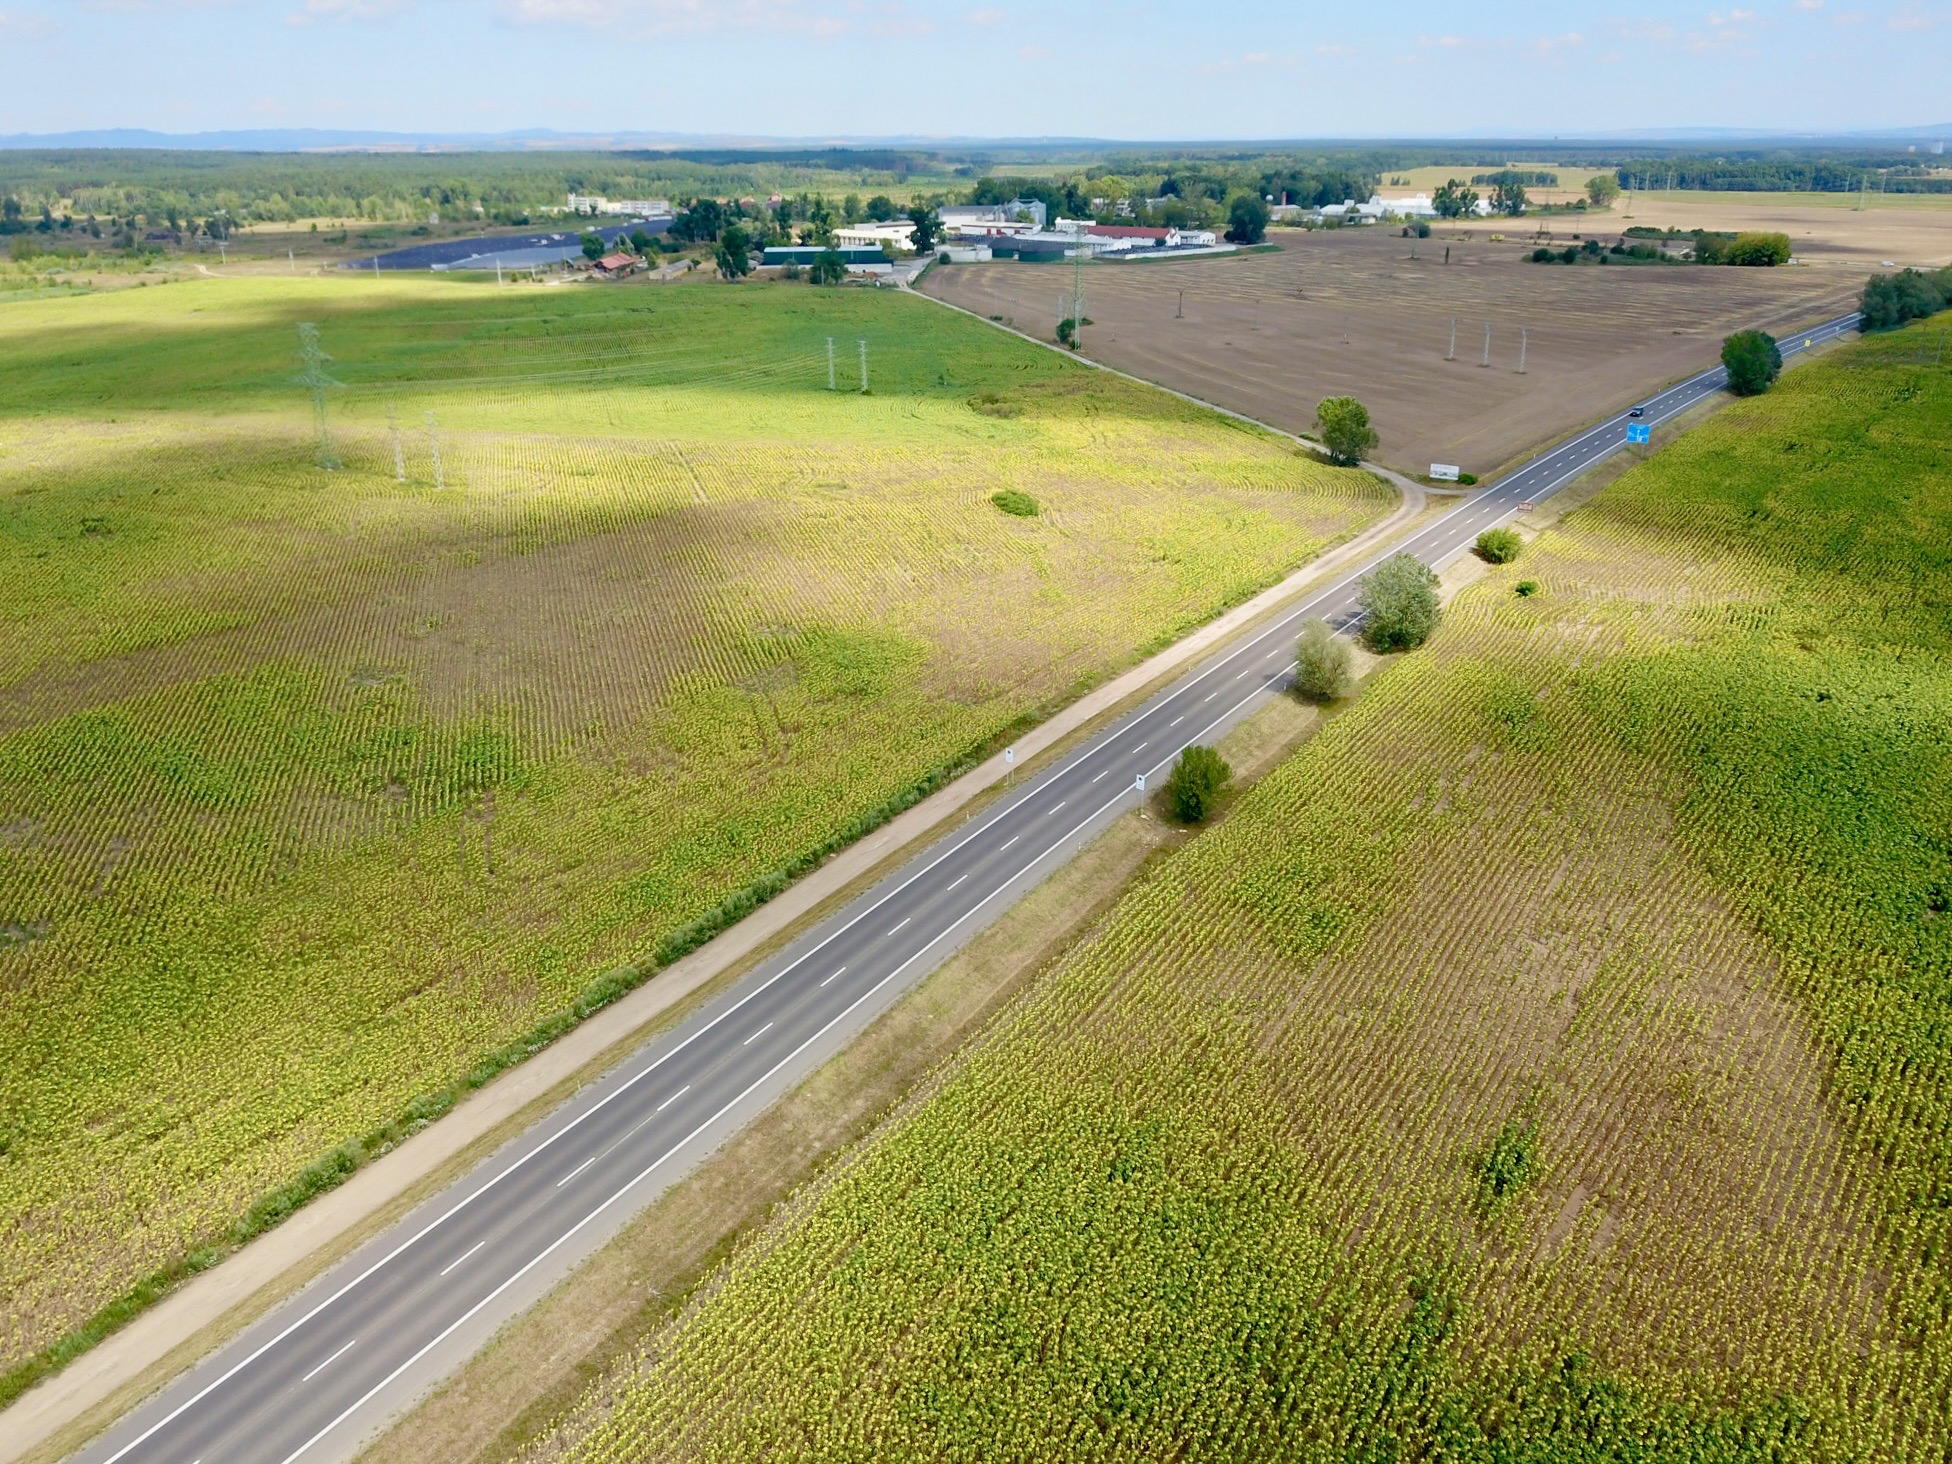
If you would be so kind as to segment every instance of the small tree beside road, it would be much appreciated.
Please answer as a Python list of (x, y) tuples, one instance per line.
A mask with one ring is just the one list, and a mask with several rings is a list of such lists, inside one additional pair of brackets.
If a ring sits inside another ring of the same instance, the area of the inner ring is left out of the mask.
[(1733, 334), (1725, 339), (1721, 355), (1722, 362), (1727, 371), (1729, 390), (1739, 396), (1753, 396), (1767, 391), (1780, 373), (1782, 360), (1775, 338), (1759, 330), (1745, 330)]
[(1436, 627), (1439, 611), (1436, 574), (1413, 556), (1404, 551), (1391, 557), (1360, 581), (1359, 602), (1364, 613), (1364, 637), (1371, 649), (1381, 654), (1412, 649), (1422, 644)]
[(1304, 700), (1320, 703), (1338, 699), (1347, 694), (1352, 681), (1352, 655), (1348, 643), (1336, 634), (1325, 620), (1315, 616), (1304, 623), (1297, 642), (1294, 690)]
[(1499, 565), (1508, 563), (1516, 558), (1523, 548), (1523, 540), (1516, 530), (1509, 527), (1498, 527), (1482, 531), (1475, 541), (1475, 548), (1478, 555), (1489, 564)]
[(1231, 779), (1231, 768), (1213, 748), (1195, 744), (1184, 749), (1175, 763), (1166, 786), (1167, 800), (1173, 816), (1183, 822), (1198, 822), (1204, 820), (1214, 808)]
[(1335, 463), (1346, 466), (1359, 463), (1364, 454), (1375, 447), (1380, 440), (1371, 426), (1367, 410), (1354, 397), (1333, 397), (1320, 401), (1317, 414), (1322, 442)]
[(909, 210), (908, 217), (913, 227), (910, 243), (918, 255), (925, 255), (933, 252), (942, 233), (940, 221), (934, 210), (924, 205), (917, 205)]

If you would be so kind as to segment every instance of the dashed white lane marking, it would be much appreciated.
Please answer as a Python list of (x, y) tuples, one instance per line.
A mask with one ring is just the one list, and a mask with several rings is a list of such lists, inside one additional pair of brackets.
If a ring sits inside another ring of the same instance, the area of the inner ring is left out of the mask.
[(773, 1022), (769, 1022), (745, 1039), (742, 1045), (749, 1045), (759, 1037), (772, 1028), (776, 1024)]
[(1013, 837), (1002, 846), (1002, 850), (1006, 850), (1019, 841), (1021, 834)]
[(969, 877), (965, 872), (945, 888), (952, 890), (958, 886)]
[(301, 1383), (308, 1382), (341, 1356), (355, 1344), (356, 1338), (347, 1343), (300, 1378)]
[(1050, 810), (1048, 816), (1053, 815), (1067, 805), (1068, 800), (1064, 800)]
[(1108, 774), (1110, 770), (1106, 769), (1089, 781), (1094, 784)]
[(898, 924), (890, 929), (888, 933), (891, 935), (897, 932), (911, 922), (912, 917), (904, 917)]
[(1185, 720), (1184, 713), (1180, 716), (1175, 718), (1168, 726), (1177, 726), (1181, 721)]
[(579, 1175), (593, 1164), (598, 1156), (592, 1155), (557, 1183), (557, 1188), (561, 1188)]
[(467, 1251), (446, 1266), (438, 1273), (439, 1277), (444, 1277), (472, 1256), (485, 1245), (485, 1240), (477, 1243)]
[(655, 1112), (661, 1112), (690, 1090), (693, 1085), (687, 1084), (656, 1107)]
[(845, 965), (819, 983), (819, 987), (823, 988), (836, 979), (848, 969)]

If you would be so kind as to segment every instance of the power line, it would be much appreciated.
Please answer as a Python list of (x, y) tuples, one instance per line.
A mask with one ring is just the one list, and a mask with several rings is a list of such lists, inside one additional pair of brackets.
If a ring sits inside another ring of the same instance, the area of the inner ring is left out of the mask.
[(322, 469), (335, 470), (341, 466), (331, 435), (326, 408), (325, 394), (327, 389), (344, 385), (325, 372), (325, 363), (332, 359), (323, 351), (316, 323), (305, 322), (298, 326), (300, 347), (299, 356), (305, 366), (305, 371), (297, 380), (311, 392), (317, 442), (317, 463)]

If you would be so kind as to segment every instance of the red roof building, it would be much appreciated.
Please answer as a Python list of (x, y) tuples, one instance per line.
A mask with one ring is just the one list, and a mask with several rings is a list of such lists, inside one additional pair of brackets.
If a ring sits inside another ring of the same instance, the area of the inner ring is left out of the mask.
[(595, 261), (594, 267), (596, 272), (608, 276), (622, 276), (633, 272), (639, 264), (637, 257), (631, 253), (619, 251), (604, 256)]

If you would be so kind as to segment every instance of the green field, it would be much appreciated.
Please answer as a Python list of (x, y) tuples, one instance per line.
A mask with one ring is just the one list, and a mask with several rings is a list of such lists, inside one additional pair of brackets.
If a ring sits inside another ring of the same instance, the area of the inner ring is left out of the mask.
[[(895, 292), (756, 286), (514, 288), (356, 277), (346, 280), (213, 280), (0, 306), (0, 1048), (0, 1365), (19, 1366), (148, 1277), (229, 1236), (251, 1206), (345, 1144), (441, 1107), (410, 1102), (510, 1060), (536, 1031), (672, 953), (1031, 717), (1245, 597), (1378, 516), (1393, 496), (1366, 474), (1326, 469), (1288, 444)], [(297, 354), (297, 322), (315, 321), (332, 360), (329, 415), (344, 468), (320, 471)], [(847, 388), (867, 349), (872, 393), (826, 390), (829, 336)], [(1011, 488), (1037, 498), (1037, 518), (1001, 513), (990, 495)]]
[(1943, 1459), (1952, 1440), (1952, 1142), (1952, 378), (1901, 337), (1851, 346), (1678, 440), (1460, 596), (1431, 645), (1381, 670), (1353, 707), (1242, 799), (1224, 823), (1165, 860), (978, 1042), (725, 1265), (684, 1316), (590, 1398), (561, 1451), (584, 1464), (648, 1458), (1767, 1460)]

